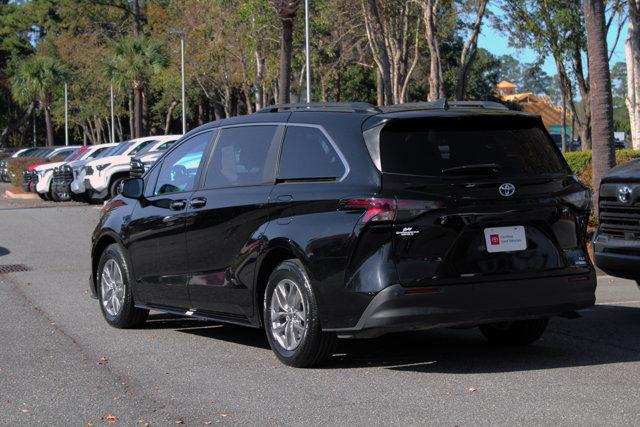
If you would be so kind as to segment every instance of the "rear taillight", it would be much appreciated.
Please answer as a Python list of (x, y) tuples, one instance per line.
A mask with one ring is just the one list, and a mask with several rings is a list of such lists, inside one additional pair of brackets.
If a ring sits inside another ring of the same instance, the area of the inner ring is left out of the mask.
[(370, 222), (383, 222), (392, 221), (395, 219), (397, 210), (397, 204), (395, 199), (371, 198), (355, 198), (341, 201), (341, 208), (347, 210), (363, 210), (364, 212), (360, 220), (365, 223)]
[(357, 198), (345, 199), (340, 202), (341, 209), (350, 210), (360, 210), (364, 211), (361, 221), (365, 223), (372, 222), (406, 221), (412, 219), (429, 211), (444, 207), (443, 202), (433, 201), (399, 200), (388, 198)]

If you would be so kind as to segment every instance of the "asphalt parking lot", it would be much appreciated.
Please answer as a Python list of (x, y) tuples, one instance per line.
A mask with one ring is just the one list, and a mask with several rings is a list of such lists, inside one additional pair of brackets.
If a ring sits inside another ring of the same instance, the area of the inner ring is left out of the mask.
[(155, 313), (145, 330), (114, 330), (103, 321), (96, 301), (88, 297), (89, 239), (100, 210), (96, 206), (13, 204), (0, 199), (0, 265), (25, 264), (31, 271), (0, 275), (0, 425), (67, 424), (166, 425), (250, 424), (255, 425), (343, 424), (364, 425), (413, 424), (464, 425), (562, 424), (637, 425), (640, 421), (640, 408), (637, 401), (640, 388), (640, 292), (634, 282), (599, 276), (598, 303), (578, 320), (553, 319), (543, 339), (530, 348), (500, 348), (489, 345), (477, 330), (439, 330), (390, 336), (368, 341), (343, 341), (329, 364), (321, 369), (301, 370), (285, 367), (273, 356), (261, 331), (173, 318)]

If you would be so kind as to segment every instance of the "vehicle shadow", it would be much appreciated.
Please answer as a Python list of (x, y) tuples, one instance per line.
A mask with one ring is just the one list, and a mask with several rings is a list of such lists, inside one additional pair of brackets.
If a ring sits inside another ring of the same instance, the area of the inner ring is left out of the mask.
[[(495, 346), (486, 341), (477, 328), (465, 329), (438, 329), (416, 332), (396, 333), (373, 339), (340, 339), (335, 354), (320, 368), (329, 369), (384, 368), (389, 370), (459, 374), (510, 372), (598, 365), (640, 361), (640, 308), (616, 305), (598, 305), (582, 312), (584, 318), (573, 320), (554, 318), (541, 340), (529, 346), (517, 347)], [(212, 322), (201, 322), (173, 317), (165, 319), (157, 319), (159, 323), (150, 327), (169, 328), (182, 332), (264, 349), (270, 348), (263, 330), (223, 325)]]
[(0, 256), (8, 255), (12, 252), (7, 248), (0, 246)]

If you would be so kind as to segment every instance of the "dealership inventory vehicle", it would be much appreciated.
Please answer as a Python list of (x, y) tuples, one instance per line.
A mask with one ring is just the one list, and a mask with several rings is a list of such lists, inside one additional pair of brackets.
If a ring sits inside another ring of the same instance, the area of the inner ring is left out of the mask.
[[(86, 197), (94, 201), (100, 201), (110, 198), (115, 197), (119, 192), (120, 185), (124, 179), (129, 177), (131, 157), (135, 155), (148, 146), (160, 146), (164, 143), (171, 141), (175, 141), (180, 138), (180, 135), (163, 135), (161, 136), (152, 136), (134, 139), (120, 144), (117, 148), (107, 156), (99, 158), (87, 163), (82, 171), (71, 186), (73, 192), (79, 194), (86, 194)], [(74, 183), (82, 179), (82, 183)]]
[(640, 287), (640, 160), (636, 159), (617, 166), (610, 171), (602, 180), (599, 195), (599, 226), (593, 238), (593, 242), (595, 262), (598, 267), (610, 275), (635, 280)]
[(130, 177), (140, 177), (162, 156), (167, 149), (177, 142), (177, 140), (173, 141), (168, 141), (156, 147), (152, 150), (144, 150), (140, 152), (134, 157), (131, 158), (130, 163)]
[(37, 167), (44, 164), (49, 164), (53, 160), (58, 160), (62, 159), (73, 158), (77, 155), (81, 148), (81, 146), (60, 146), (56, 147), (48, 147), (42, 148), (33, 153), (32, 158), (42, 157), (47, 162), (36, 163), (29, 166), (23, 172), (23, 190), (30, 192), (36, 192), (36, 185), (41, 175), (38, 172)]
[(70, 196), (68, 188), (68, 182), (64, 180), (61, 171), (67, 168), (72, 172), (73, 167), (78, 167), (95, 158), (117, 144), (98, 144), (100, 145), (83, 146), (75, 156), (60, 162), (40, 165), (35, 169), (38, 171), (42, 170), (42, 175), (39, 179), (36, 188), (41, 197), (57, 201), (68, 200)]
[(91, 288), (108, 323), (122, 329), (144, 323), (150, 308), (191, 317), (264, 328), (271, 347), (281, 362), (297, 367), (314, 366), (331, 355), (337, 337), (373, 337), (391, 332), (454, 326), (477, 326), (490, 341), (503, 344), (527, 344), (539, 339), (553, 315), (575, 316), (575, 310), (594, 305), (596, 278), (585, 247), (591, 193), (576, 179), (538, 117), (510, 111), (496, 103), (443, 102), (408, 104), (381, 109), (362, 103), (272, 105), (253, 115), (220, 120), (192, 130), (141, 177), (124, 181), (122, 194), (106, 204), (92, 240)]

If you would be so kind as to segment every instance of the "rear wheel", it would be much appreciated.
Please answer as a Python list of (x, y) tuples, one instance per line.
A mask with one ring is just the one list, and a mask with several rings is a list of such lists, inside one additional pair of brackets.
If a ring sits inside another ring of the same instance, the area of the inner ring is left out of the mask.
[(270, 276), (265, 292), (263, 311), (266, 334), (271, 347), (278, 358), (285, 364), (295, 367), (309, 367), (320, 364), (332, 354), (336, 343), (336, 334), (321, 331), (317, 302), (306, 272), (302, 264), (297, 260), (287, 260), (277, 266)]
[(549, 319), (534, 319), (530, 320), (524, 320), (508, 322), (504, 322), (482, 325), (479, 326), (480, 330), (487, 340), (493, 343), (503, 345), (526, 345), (532, 343), (540, 338), (544, 332), (548, 324)]
[(98, 297), (104, 318), (112, 326), (119, 328), (133, 328), (141, 325), (146, 321), (149, 311), (135, 307), (131, 286), (132, 282), (128, 265), (122, 249), (116, 244), (110, 244), (102, 254), (98, 267), (96, 280)]

